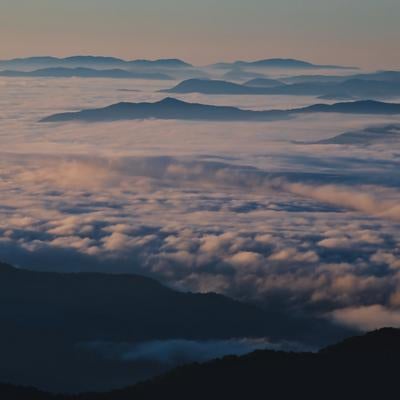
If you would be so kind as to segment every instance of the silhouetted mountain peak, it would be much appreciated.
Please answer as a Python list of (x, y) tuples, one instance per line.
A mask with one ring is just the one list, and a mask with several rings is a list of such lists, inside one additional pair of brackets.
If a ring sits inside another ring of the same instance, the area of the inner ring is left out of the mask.
[[(181, 82), (174, 87), (167, 89), (161, 90), (161, 92), (170, 93), (193, 93), (216, 94), (224, 94), (241, 95), (245, 94), (249, 95), (253, 94), (255, 95), (268, 94), (268, 88), (265, 86), (267, 82), (264, 82), (264, 86), (260, 85), (259, 86), (253, 85), (241, 84), (222, 80), (212, 79), (189, 79)], [(273, 85), (271, 80), (272, 87), (284, 85), (277, 80)]]
[(64, 58), (64, 60), (71, 61), (123, 61), (122, 59), (114, 57), (106, 56), (83, 55), (82, 55), (74, 55), (76, 56), (71, 56)]
[(262, 87), (273, 87), (286, 85), (284, 83), (280, 81), (275, 79), (263, 78), (256, 78), (248, 81), (243, 84), (247, 86)]
[(223, 106), (184, 102), (174, 98), (168, 97), (158, 102), (150, 103), (145, 102), (139, 103), (118, 103), (103, 108), (56, 114), (43, 118), (39, 122), (55, 122), (78, 121), (94, 122), (124, 120), (154, 119), (173, 120), (196, 120), (219, 121), (264, 121), (289, 118), (298, 114), (309, 113), (330, 113), (388, 115), (400, 114), (400, 104), (371, 101), (347, 102), (330, 105), (324, 104), (318, 104), (302, 108), (283, 110), (273, 110), (257, 111), (237, 108), (229, 106)]
[(360, 101), (345, 102), (341, 102), (333, 104), (317, 104), (310, 106), (298, 109), (292, 110), (293, 113), (298, 113), (327, 112), (331, 113), (360, 114), (392, 115), (400, 113), (400, 104), (396, 103), (381, 102), (374, 100), (358, 100)]
[(317, 75), (314, 80), (309, 77), (304, 77), (305, 81), (300, 81), (292, 83), (285, 83), (278, 80), (261, 78), (253, 79), (242, 84), (228, 81), (212, 79), (190, 79), (182, 81), (174, 87), (162, 90), (162, 92), (173, 93), (190, 93), (246, 95), (285, 95), (326, 96), (333, 99), (354, 98), (362, 100), (369, 99), (395, 98), (400, 96), (400, 81), (390, 81), (369, 79), (356, 76), (348, 79), (338, 80), (339, 78), (318, 81), (319, 77)]
[(190, 64), (186, 62), (179, 59), (173, 58), (169, 59), (163, 59), (151, 60), (141, 59), (129, 61), (132, 65), (141, 66), (156, 66), (169, 68), (192, 67), (192, 64)]
[(367, 356), (378, 355), (392, 355), (398, 357), (400, 356), (400, 329), (394, 328), (384, 328), (367, 333), (365, 335), (348, 338), (337, 344), (325, 348), (320, 351), (321, 354), (348, 355), (354, 354)]
[(17, 270), (15, 267), (11, 266), (8, 264), (1, 262), (0, 263), (0, 274), (6, 273), (10, 273), (18, 271)]
[(214, 64), (215, 67), (220, 68), (245, 67), (262, 68), (269, 68), (292, 69), (357, 69), (356, 67), (352, 67), (333, 65), (323, 65), (315, 64), (306, 61), (289, 58), (272, 58), (268, 59), (264, 59), (252, 61), (245, 61), (241, 60), (230, 63), (220, 63)]
[(280, 67), (284, 66), (295, 67), (311, 67), (315, 64), (305, 61), (291, 58), (272, 58), (270, 59), (266, 59), (255, 61), (254, 60), (253, 64), (264, 65), (273, 66), (275, 65)]
[(183, 106), (183, 107), (189, 104), (189, 103), (186, 102), (172, 97), (166, 97), (158, 102), (159, 105), (168, 106)]

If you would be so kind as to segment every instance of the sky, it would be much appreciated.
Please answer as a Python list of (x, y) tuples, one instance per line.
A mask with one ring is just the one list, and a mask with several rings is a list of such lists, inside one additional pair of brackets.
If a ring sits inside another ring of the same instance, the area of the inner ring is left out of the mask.
[(398, 68), (400, 63), (398, 18), (400, 14), (400, 2), (396, 0), (275, 0), (249, 0), (245, 2), (237, 0), (145, 0), (0, 0), (0, 59), (36, 55), (68, 56), (74, 54), (87, 54), (110, 55), (126, 58), (148, 58), (179, 57), (199, 65), (221, 60), (252, 59), (275, 57), (289, 57), (305, 59), (320, 63), (337, 63), (357, 65), (366, 68)]

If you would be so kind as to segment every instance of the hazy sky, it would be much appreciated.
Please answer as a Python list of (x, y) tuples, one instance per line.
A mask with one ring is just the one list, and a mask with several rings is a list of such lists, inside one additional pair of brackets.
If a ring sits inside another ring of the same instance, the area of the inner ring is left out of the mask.
[(400, 28), (398, 22), (400, 14), (400, 0), (246, 0), (133, 0), (0, 0), (0, 58), (31, 55), (107, 54), (128, 58), (180, 57), (199, 64), (204, 64), (223, 59), (249, 59), (269, 57), (297, 57), (324, 63), (337, 62), (360, 65), (365, 67), (392, 68), (400, 67)]

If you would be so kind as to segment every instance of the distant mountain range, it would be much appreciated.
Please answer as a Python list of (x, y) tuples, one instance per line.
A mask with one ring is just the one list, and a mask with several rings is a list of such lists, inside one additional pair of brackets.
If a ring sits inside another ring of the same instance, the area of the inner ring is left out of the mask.
[(207, 399), (216, 400), (232, 398), (253, 399), (265, 398), (289, 400), (300, 398), (316, 400), (325, 399), (331, 400), (373, 398), (380, 399), (393, 398), (398, 389), (398, 364), (400, 357), (400, 329), (386, 328), (362, 336), (349, 338), (340, 343), (325, 348), (316, 353), (292, 353), (263, 350), (257, 351), (244, 356), (230, 356), (202, 364), (194, 364), (181, 367), (151, 380), (127, 388), (106, 393), (96, 393), (71, 396), (55, 396), (30, 389), (0, 385), (0, 397), (9, 400), (108, 400), (156, 399), (167, 398), (179, 400), (187, 399), (202, 400)]
[(342, 66), (334, 65), (320, 65), (296, 59), (291, 59), (273, 58), (271, 59), (267, 59), (252, 61), (237, 61), (230, 63), (226, 63), (224, 62), (211, 65), (216, 68), (226, 69), (247, 67), (254, 68), (266, 68), (289, 69), (359, 69), (355, 67)]
[(250, 87), (267, 88), (280, 86), (285, 84), (281, 81), (276, 79), (264, 78), (253, 78), (255, 79), (251, 79), (244, 83), (245, 86)]
[(51, 57), (46, 56), (44, 57), (39, 57), (17, 58), (9, 60), (0, 60), (0, 68), (15, 69), (22, 70), (55, 67), (70, 67), (113, 68), (131, 67), (134, 68), (144, 68), (148, 67), (157, 68), (191, 68), (192, 65), (181, 60), (177, 59), (140, 60), (130, 60), (130, 61), (115, 57), (93, 56), (75, 56), (63, 58)]
[(220, 80), (200, 79), (191, 79), (183, 81), (174, 87), (161, 91), (168, 93), (196, 93), (222, 95), (287, 95), (320, 96), (321, 98), (338, 99), (349, 99), (358, 98), (360, 99), (400, 97), (400, 81), (393, 81), (353, 78), (342, 81), (324, 82), (318, 80), (314, 81), (302, 82), (287, 84), (282, 81), (262, 78), (253, 79), (243, 84), (234, 83)]
[(172, 98), (166, 98), (158, 102), (152, 103), (118, 103), (102, 108), (55, 114), (44, 118), (39, 122), (62, 122), (71, 121), (100, 122), (122, 120), (155, 119), (172, 120), (238, 121), (266, 121), (289, 118), (299, 114), (312, 113), (334, 113), (380, 115), (391, 115), (400, 114), (400, 104), (379, 102), (370, 100), (338, 103), (332, 105), (318, 104), (306, 107), (286, 110), (271, 110), (261, 111), (245, 110), (234, 107), (208, 105), (186, 102)]
[(223, 74), (222, 79), (226, 80), (237, 81), (241, 81), (259, 78), (266, 78), (265, 74), (261, 72), (257, 72), (256, 70), (248, 70), (241, 68), (236, 67), (230, 70), (229, 70)]
[(147, 67), (149, 66), (154, 67), (156, 66), (166, 68), (188, 68), (193, 67), (193, 65), (179, 59), (168, 59), (148, 60), (143, 59), (139, 60), (136, 60), (128, 61), (131, 65), (141, 67)]
[(366, 73), (361, 73), (349, 75), (299, 75), (288, 77), (286, 77), (282, 80), (286, 83), (324, 83), (329, 82), (334, 83), (338, 83), (353, 79), (356, 79), (391, 82), (400, 82), (400, 71), (380, 71), (376, 72)]
[(303, 113), (331, 113), (354, 114), (377, 115), (393, 115), (400, 114), (400, 104), (394, 103), (389, 103), (370, 100), (362, 100), (364, 101), (344, 102), (338, 103), (330, 105), (326, 104), (318, 104), (299, 109), (289, 110), (290, 113), (302, 114)]
[[(146, 60), (145, 59), (127, 60), (115, 57), (99, 56), (87, 56), (77, 55), (63, 58), (48, 56), (17, 58), (6, 60), (0, 60), (0, 68), (23, 70), (30, 69), (36, 69), (54, 67), (86, 67), (119, 68), (124, 67), (145, 68), (149, 67), (170, 68), (174, 69), (179, 68), (191, 68), (193, 65), (179, 59), (174, 58), (170, 59)], [(357, 69), (354, 67), (350, 67), (334, 65), (320, 65), (300, 60), (290, 59), (273, 58), (253, 61), (245, 61), (225, 62), (214, 64), (211, 67), (219, 69), (227, 69), (235, 71), (239, 71), (244, 68), (256, 69), (267, 68), (290, 69), (308, 70), (313, 69)]]
[(302, 143), (305, 144), (329, 144), (352, 145), (370, 145), (382, 143), (396, 142), (400, 141), (400, 124), (389, 124), (389, 125), (369, 127), (361, 130), (348, 132), (346, 132), (331, 138), (314, 142)]
[(233, 107), (219, 106), (190, 103), (172, 98), (166, 98), (158, 102), (152, 103), (117, 103), (104, 108), (84, 110), (76, 112), (63, 113), (52, 115), (41, 120), (40, 122), (54, 122), (77, 121), (94, 122), (124, 120), (151, 119), (176, 120), (195, 120), (218, 121), (263, 121), (283, 118), (287, 117), (287, 113), (283, 111), (272, 111), (264, 112), (245, 110)]
[(72, 68), (54, 67), (52, 68), (47, 68), (30, 71), (24, 71), (6, 70), (0, 71), (0, 76), (9, 77), (47, 77), (68, 78), (72, 77), (93, 78), (106, 78), (129, 79), (163, 80), (169, 80), (174, 79), (165, 73), (153, 72), (130, 71), (119, 69), (97, 69), (78, 67), (80, 68)]
[[(162, 90), (159, 92), (170, 93), (181, 93), (179, 94), (192, 93), (210, 94), (221, 95), (261, 95), (268, 94), (269, 90), (264, 86), (260, 86), (254, 85), (254, 80), (250, 81), (250, 85), (234, 83), (221, 80), (201, 79), (190, 79), (182, 82), (172, 88)], [(285, 85), (279, 81), (275, 81), (275, 87)], [(261, 80), (257, 78), (256, 82), (260, 82)], [(264, 78), (262, 81), (265, 82)]]
[(355, 98), (363, 99), (376, 98), (374, 99), (385, 98), (400, 97), (400, 82), (394, 82), (378, 81), (363, 79), (351, 79), (336, 83), (296, 83), (269, 89), (269, 94), (290, 95), (300, 95), (319, 96), (332, 99)]

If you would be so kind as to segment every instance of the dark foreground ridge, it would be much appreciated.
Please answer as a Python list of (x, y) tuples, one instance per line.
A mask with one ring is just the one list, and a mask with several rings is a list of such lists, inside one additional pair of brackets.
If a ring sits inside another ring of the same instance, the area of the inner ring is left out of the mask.
[(166, 366), (135, 362), (130, 363), (119, 358), (107, 358), (86, 346), (92, 343), (127, 343), (132, 345), (136, 343), (178, 339), (196, 341), (219, 340), (247, 337), (270, 337), (269, 321), (264, 311), (254, 306), (242, 303), (217, 294), (199, 294), (180, 292), (169, 288), (152, 279), (137, 275), (86, 273), (69, 273), (39, 272), (16, 269), (0, 262), (0, 381), (38, 387), (53, 391), (66, 391), (109, 390), (160, 374), (166, 370)]
[(306, 107), (286, 110), (275, 110), (257, 111), (240, 109), (235, 107), (208, 105), (186, 102), (168, 97), (160, 101), (153, 103), (144, 102), (140, 103), (117, 103), (104, 108), (90, 109), (75, 112), (59, 113), (44, 118), (39, 122), (65, 122), (69, 121), (100, 122), (123, 120), (137, 120), (150, 119), (173, 120), (218, 121), (267, 121), (285, 119), (304, 113), (333, 113), (379, 115), (391, 115), (400, 114), (400, 104), (382, 102), (370, 100), (337, 103), (332, 105), (318, 104)]
[(335, 345), (325, 348), (318, 353), (292, 353), (268, 351), (257, 351), (242, 357), (231, 356), (203, 364), (194, 364), (178, 368), (157, 378), (128, 388), (107, 393), (87, 394), (72, 396), (53, 396), (27, 389), (0, 385), (0, 395), (2, 399), (9, 400), (130, 400), (143, 399), (221, 399), (236, 398), (257, 399), (261, 398), (282, 399), (331, 399), (392, 398), (398, 389), (398, 375), (397, 368), (400, 355), (400, 329), (386, 328), (358, 337), (353, 337)]

